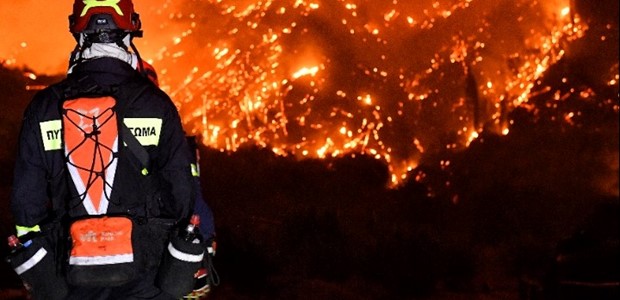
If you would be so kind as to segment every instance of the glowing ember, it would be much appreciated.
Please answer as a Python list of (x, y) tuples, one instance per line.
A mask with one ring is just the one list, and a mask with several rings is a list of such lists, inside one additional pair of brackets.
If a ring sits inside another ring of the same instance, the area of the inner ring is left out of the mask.
[(293, 74), (292, 77), (296, 79), (301, 77), (307, 75), (315, 76), (318, 71), (318, 67), (314, 67), (308, 68), (305, 67), (301, 69)]

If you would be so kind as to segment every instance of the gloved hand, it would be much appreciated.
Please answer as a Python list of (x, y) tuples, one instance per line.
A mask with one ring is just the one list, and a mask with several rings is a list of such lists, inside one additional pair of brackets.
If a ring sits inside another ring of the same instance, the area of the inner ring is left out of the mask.
[(219, 276), (216, 270), (215, 269), (213, 262), (213, 258), (215, 257), (217, 248), (217, 244), (214, 238), (210, 240), (210, 247), (207, 248), (208, 254), (209, 255), (206, 255), (205, 263), (205, 267), (208, 273), (207, 281), (210, 286), (215, 287), (213, 286), (218, 286), (220, 282), (219, 280)]
[(215, 240), (216, 239), (211, 239), (210, 244), (208, 241), (207, 244), (208, 245), (207, 248), (208, 254), (214, 257), (216, 253), (217, 244)]

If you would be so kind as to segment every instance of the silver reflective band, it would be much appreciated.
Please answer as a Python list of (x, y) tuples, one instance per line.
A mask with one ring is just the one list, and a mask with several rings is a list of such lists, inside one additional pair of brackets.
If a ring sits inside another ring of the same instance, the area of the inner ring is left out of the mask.
[(86, 256), (88, 257), (71, 256), (69, 259), (69, 265), (81, 265), (85, 266), (92, 265), (108, 265), (133, 262), (133, 254), (131, 253), (129, 254), (124, 254), (105, 256)]
[(43, 259), (47, 253), (47, 251), (43, 248), (42, 248), (36, 252), (32, 257), (14, 269), (18, 276), (25, 272), (29, 270), (33, 267)]
[(199, 255), (189, 254), (181, 251), (173, 247), (172, 243), (169, 243), (168, 248), (168, 250), (173, 257), (179, 260), (189, 262), (200, 262), (203, 260), (204, 256), (204, 251), (203, 253)]

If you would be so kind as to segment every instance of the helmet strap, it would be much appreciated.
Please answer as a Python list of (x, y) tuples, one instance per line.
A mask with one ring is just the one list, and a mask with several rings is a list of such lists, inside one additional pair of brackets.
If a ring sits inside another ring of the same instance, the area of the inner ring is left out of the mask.
[(140, 74), (141, 73), (146, 76), (146, 71), (144, 67), (143, 61), (139, 52), (137, 48), (133, 42), (133, 40), (131, 40), (130, 45), (133, 51), (137, 58), (138, 70), (140, 70)]
[(69, 69), (70, 69), (80, 60), (81, 60), (82, 55), (82, 51), (80, 46), (78, 42), (75, 47), (73, 51), (71, 53), (69, 63)]
[(121, 48), (128, 52), (129, 52), (129, 50), (127, 46), (122, 39), (121, 40), (117, 40), (115, 43)]

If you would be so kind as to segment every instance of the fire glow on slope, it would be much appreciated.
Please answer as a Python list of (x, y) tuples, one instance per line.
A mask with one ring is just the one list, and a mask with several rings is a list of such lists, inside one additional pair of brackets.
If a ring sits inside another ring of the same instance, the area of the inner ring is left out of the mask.
[[(361, 153), (373, 156), (388, 163), (394, 185), (402, 182), (425, 154), (463, 149), (484, 129), (508, 135), (510, 123), (507, 116), (516, 107), (534, 108), (534, 104), (528, 102), (535, 87), (541, 91), (539, 79), (548, 68), (562, 59), (569, 44), (583, 36), (588, 28), (571, 9), (571, 0), (538, 1), (520, 0), (424, 0), (418, 1), (388, 0), (190, 0), (184, 1), (158, 0), (157, 5), (147, 7), (136, 0), (136, 5), (147, 25), (146, 38), (137, 42), (140, 50), (158, 69), (162, 86), (179, 106), (187, 132), (200, 135), (205, 145), (224, 151), (233, 151), (247, 143), (268, 147), (275, 153), (303, 158), (322, 158)], [(609, 85), (618, 85), (617, 69), (609, 78)], [(163, 48), (156, 42), (171, 36), (174, 35)], [(450, 161), (442, 161), (442, 168), (449, 166)], [(568, 95), (558, 95), (556, 100), (566, 99)], [(568, 114), (565, 122), (572, 122)]]
[(171, 24), (185, 24), (186, 30), (179, 34), (172, 45), (161, 50), (155, 62), (160, 69), (163, 86), (178, 103), (188, 130), (201, 136), (205, 145), (232, 152), (245, 142), (271, 148), (277, 154), (319, 158), (354, 153), (369, 154), (388, 162), (394, 185), (404, 179), (408, 171), (413, 169), (425, 151), (444, 148), (457, 150), (466, 146), (484, 129), (508, 134), (507, 112), (518, 106), (527, 106), (530, 92), (544, 72), (564, 56), (564, 46), (584, 34), (586, 28), (570, 10), (569, 1), (481, 1), (477, 0), (425, 1), (304, 0), (276, 1), (211, 0), (193, 1), (169, 15)]

